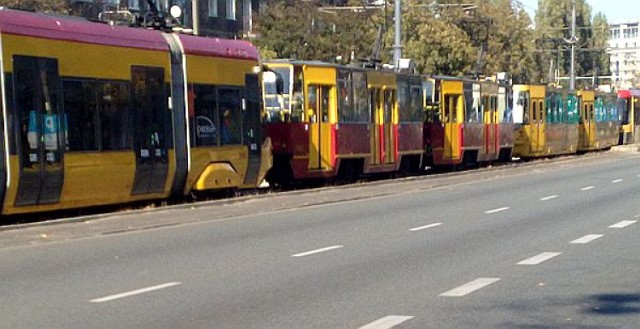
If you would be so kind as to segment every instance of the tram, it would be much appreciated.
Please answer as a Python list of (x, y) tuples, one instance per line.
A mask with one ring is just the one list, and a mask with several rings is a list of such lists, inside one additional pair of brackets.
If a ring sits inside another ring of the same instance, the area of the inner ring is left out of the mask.
[(580, 110), (579, 137), (578, 152), (585, 152), (612, 148), (613, 145), (617, 145), (618, 139), (617, 111), (616, 106), (615, 99), (613, 94), (597, 93), (592, 90), (581, 90), (577, 92), (581, 105)]
[(619, 126), (619, 145), (631, 144), (640, 142), (640, 90), (634, 89), (627, 90), (618, 90), (618, 104)]
[(505, 86), (493, 81), (480, 81), (449, 77), (428, 77), (424, 84), (424, 106), (427, 112), (425, 126), (425, 143), (427, 147), (427, 166), (456, 166), (470, 164), (494, 162), (500, 158), (511, 159), (513, 143), (512, 125), (507, 122), (511, 119), (507, 111), (507, 94)]
[(0, 15), (2, 139), (5, 143), (0, 144), (0, 196), (3, 214), (18, 214), (167, 198), (205, 191), (255, 187), (261, 182), (271, 164), (270, 140), (261, 133), (262, 108), (259, 74), (260, 62), (257, 49), (247, 42), (201, 38), (158, 31), (115, 26), (76, 19), (17, 11), (1, 8)]
[(265, 63), (266, 67), (280, 75), (285, 83), (283, 100), (275, 100), (279, 96), (269, 93), (275, 89), (265, 84), (265, 101), (268, 119), (265, 125), (267, 133), (273, 144), (274, 165), (267, 178), (270, 182), (285, 184), (293, 180), (342, 178), (352, 179), (364, 174), (381, 173), (398, 171), (400, 167), (418, 170), (421, 163), (423, 154), (422, 133), (421, 81), (419, 76), (402, 75), (390, 70), (356, 67), (304, 61), (283, 60)]
[(579, 100), (576, 94), (563, 89), (556, 89), (542, 85), (513, 85), (513, 110), (514, 122), (519, 125), (515, 133), (514, 157), (532, 158), (577, 153), (579, 138), (579, 131), (578, 127), (579, 121)]

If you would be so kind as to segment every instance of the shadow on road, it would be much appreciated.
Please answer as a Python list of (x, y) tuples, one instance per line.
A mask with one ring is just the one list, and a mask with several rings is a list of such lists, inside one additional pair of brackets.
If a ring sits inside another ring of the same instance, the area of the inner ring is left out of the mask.
[(595, 295), (588, 297), (587, 301), (591, 306), (584, 312), (589, 314), (604, 315), (622, 315), (627, 314), (640, 313), (640, 294), (601, 294)]

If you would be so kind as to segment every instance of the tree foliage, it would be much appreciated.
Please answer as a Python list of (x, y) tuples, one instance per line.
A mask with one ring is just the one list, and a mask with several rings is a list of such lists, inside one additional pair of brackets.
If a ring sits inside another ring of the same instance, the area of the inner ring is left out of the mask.
[(64, 14), (68, 13), (68, 4), (66, 0), (0, 0), (0, 6), (9, 8), (29, 11), (51, 13)]
[[(572, 0), (539, 0), (536, 16), (536, 38), (538, 42), (540, 51), (537, 60), (539, 66), (545, 66), (549, 67), (552, 60), (557, 63), (559, 74), (563, 76), (569, 76), (571, 68), (571, 55), (570, 48), (572, 20)], [(604, 14), (599, 14), (592, 21), (591, 14), (591, 7), (583, 0), (576, 0), (576, 63), (575, 68), (577, 76), (591, 76), (599, 72), (608, 71), (608, 61), (605, 49), (608, 38), (608, 26)]]
[(371, 52), (371, 46), (375, 39), (375, 24), (380, 24), (381, 20), (380, 13), (344, 11), (334, 12), (320, 10), (316, 3), (308, 1), (295, 0), (290, 2), (278, 1), (270, 1), (266, 10), (258, 19), (256, 29), (259, 35), (254, 41), (266, 57), (289, 58), (308, 60), (336, 61), (336, 58), (348, 59), (353, 55), (357, 58), (368, 57)]

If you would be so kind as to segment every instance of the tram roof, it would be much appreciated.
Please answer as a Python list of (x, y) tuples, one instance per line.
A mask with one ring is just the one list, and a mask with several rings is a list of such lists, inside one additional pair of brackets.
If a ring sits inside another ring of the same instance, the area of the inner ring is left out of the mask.
[(625, 98), (629, 98), (632, 96), (636, 97), (640, 97), (640, 90), (636, 89), (630, 89), (626, 90), (618, 90), (618, 97)]
[[(138, 28), (111, 25), (68, 16), (59, 16), (0, 8), (0, 33), (92, 44), (164, 51), (168, 50), (168, 43), (163, 37), (163, 32)], [(259, 56), (258, 51), (251, 43), (244, 41), (199, 37), (179, 34), (179, 37), (187, 54), (223, 57), (252, 59), (257, 60)]]

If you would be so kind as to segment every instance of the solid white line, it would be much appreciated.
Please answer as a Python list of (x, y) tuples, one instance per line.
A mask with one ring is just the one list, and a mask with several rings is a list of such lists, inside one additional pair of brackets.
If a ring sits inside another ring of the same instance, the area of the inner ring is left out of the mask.
[(544, 252), (537, 255), (519, 262), (518, 261), (517, 265), (537, 265), (541, 263), (557, 256), (561, 254), (560, 252)]
[(335, 246), (331, 246), (306, 252), (298, 253), (299, 254), (290, 255), (293, 257), (302, 257), (310, 255), (324, 252), (336, 249), (342, 248), (344, 246), (340, 245), (333, 245)]
[(580, 244), (585, 244), (597, 239), (603, 236), (602, 234), (594, 234), (590, 235), (587, 235), (578, 239), (572, 241), (569, 243)]
[(619, 183), (623, 181), (623, 179), (617, 179), (610, 181), (615, 184), (615, 183)]
[(632, 220), (626, 220), (617, 223), (610, 226), (608, 227), (611, 228), (623, 228), (633, 224), (637, 222), (638, 221)]
[(485, 211), (486, 214), (491, 214), (503, 211), (510, 209), (509, 207), (501, 207), (503, 208), (499, 208), (491, 210)]
[(581, 191), (585, 191), (590, 190), (595, 188), (595, 186), (589, 186), (581, 188)]
[(540, 201), (546, 201), (557, 198), (559, 196), (557, 195), (551, 195), (549, 196), (545, 196), (547, 197), (540, 198)]
[(390, 315), (392, 316), (387, 316), (379, 319), (366, 325), (358, 328), (360, 329), (388, 329), (411, 319), (415, 317), (411, 316), (400, 316)]
[(171, 282), (155, 286), (134, 290), (127, 292), (90, 300), (90, 302), (95, 303), (100, 303), (114, 300), (140, 294), (178, 285), (182, 284), (179, 282)]
[(494, 283), (500, 280), (500, 278), (479, 278), (475, 280), (453, 289), (438, 295), (444, 297), (461, 297)]
[(442, 225), (442, 223), (433, 223), (435, 224), (431, 224), (423, 226), (412, 228), (408, 230), (410, 231), (418, 231), (430, 228), (436, 227)]

